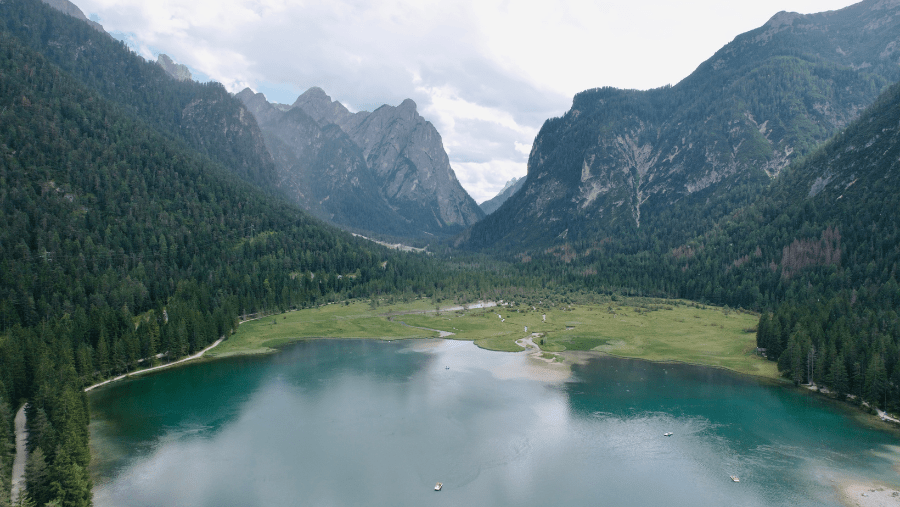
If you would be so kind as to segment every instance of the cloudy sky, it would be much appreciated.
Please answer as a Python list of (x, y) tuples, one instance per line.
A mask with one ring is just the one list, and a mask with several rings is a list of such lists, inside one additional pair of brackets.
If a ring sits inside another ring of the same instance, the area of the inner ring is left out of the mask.
[(782, 10), (806, 13), (837, 9), (853, 4), (854, 0), (755, 0), (751, 2), (639, 0), (614, 0), (531, 2), (503, 0), (312, 0), (73, 0), (85, 13), (150, 60), (161, 52), (188, 66), (199, 80), (216, 80), (235, 93), (248, 86), (274, 102), (291, 103), (306, 89), (317, 85), (352, 110), (372, 110), (382, 104), (398, 105), (404, 98), (413, 98), (421, 115), (436, 125), (460, 182), (479, 203), (493, 196), (509, 178), (525, 176), (529, 148), (544, 120), (565, 113), (575, 92), (601, 86), (646, 89), (677, 83), (734, 37), (764, 24), (775, 13)]

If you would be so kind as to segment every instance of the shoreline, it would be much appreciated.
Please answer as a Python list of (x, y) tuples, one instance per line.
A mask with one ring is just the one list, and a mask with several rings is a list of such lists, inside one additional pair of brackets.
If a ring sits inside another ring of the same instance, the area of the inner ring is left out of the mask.
[[(222, 335), (219, 339), (200, 351), (192, 355), (170, 363), (153, 367), (133, 371), (92, 385), (84, 388), (84, 392), (88, 392), (94, 389), (129, 377), (167, 368), (174, 366), (203, 357), (205, 353), (222, 343), (227, 337)], [(268, 317), (268, 315), (264, 316), (259, 316), (249, 319), (239, 321), (238, 325), (248, 322), (257, 320)]]
[[(541, 365), (559, 375), (561, 367), (571, 371), (571, 364), (583, 364), (593, 358), (605, 356), (658, 363), (674, 363), (725, 370), (735, 374), (752, 377), (771, 384), (786, 387), (787, 381), (781, 378), (741, 371), (722, 365), (674, 359), (651, 359), (620, 354), (597, 350), (577, 350), (545, 351), (533, 341), (540, 333), (531, 334), (513, 341), (522, 351), (505, 351), (482, 346), (477, 340), (468, 340), (481, 349), (496, 352), (528, 352), (531, 359), (539, 361)], [(410, 325), (403, 321), (395, 318), (405, 315), (423, 314), (492, 308), (506, 305), (503, 301), (485, 301), (481, 300), (473, 303), (449, 306), (436, 309), (409, 310), (383, 313), (380, 316), (409, 328), (419, 329), (438, 333), (439, 337), (395, 338), (398, 339), (445, 339), (460, 340), (454, 332)], [(838, 400), (828, 395), (827, 389), (803, 385), (804, 391), (815, 392), (850, 408), (855, 408), (859, 415), (871, 419), (871, 422), (883, 422), (894, 430), (900, 430), (900, 420), (882, 412), (876, 408), (877, 415), (868, 414), (861, 406), (857, 406), (845, 400)], [(166, 364), (127, 373), (87, 387), (85, 392), (122, 379), (174, 366), (200, 358), (225, 340), (224, 336), (194, 355)], [(253, 349), (229, 351), (225, 354), (212, 354), (211, 359), (276, 352), (282, 347), (290, 344), (313, 339), (367, 339), (384, 340), (384, 337), (331, 337), (322, 336), (318, 337), (298, 337), (287, 340), (275, 347), (265, 350)], [(281, 314), (274, 314), (242, 320), (238, 324), (289, 313), (297, 310), (290, 310)]]
[(207, 347), (192, 355), (170, 363), (134, 371), (100, 382), (84, 388), (84, 392), (88, 392), (94, 389), (129, 377), (138, 375), (167, 368), (200, 358), (208, 351), (217, 346), (225, 340), (224, 335)]
[(882, 483), (864, 482), (849, 480), (838, 480), (834, 487), (838, 500), (847, 507), (895, 507), (900, 504), (900, 487), (893, 487)]
[[(696, 366), (717, 368), (741, 375), (748, 375), (782, 387), (787, 387), (787, 381), (735, 370), (724, 366), (668, 359), (658, 360), (615, 354), (599, 350), (581, 350), (545, 351), (534, 340), (540, 337), (540, 333), (530, 333), (513, 342), (523, 349), (512, 354), (527, 354), (530, 365), (521, 374), (534, 375), (536, 371), (543, 370), (551, 375), (546, 376), (538, 374), (535, 379), (554, 382), (564, 380), (570, 375), (572, 364), (583, 364), (593, 358), (605, 356), (658, 363), (678, 363)], [(846, 507), (873, 507), (900, 506), (900, 487), (856, 477), (835, 478), (831, 480), (834, 493), (833, 498)], [(204, 354), (222, 343), (226, 337), (222, 337), (198, 353), (175, 362), (129, 373), (91, 386), (86, 391), (132, 376), (177, 365), (186, 362), (201, 358)], [(505, 352), (481, 346), (476, 340), (453, 338), (455, 333), (434, 329), (409, 325), (398, 319), (390, 319), (409, 328), (420, 329), (440, 333), (440, 337), (396, 338), (418, 342), (423, 342), (436, 340), (469, 341), (480, 349), (495, 352)], [(348, 337), (321, 337), (298, 337), (279, 345), (270, 352), (276, 352), (283, 347), (298, 342), (316, 339), (352, 339)], [(421, 313), (432, 313), (436, 310), (416, 310), (407, 312), (385, 313), (382, 317), (390, 317)], [(212, 359), (237, 355), (252, 355), (260, 352), (248, 349), (244, 351), (236, 351), (224, 356), (212, 355)], [(814, 386), (801, 386), (805, 392), (816, 392), (834, 401), (840, 401), (829, 396), (827, 390), (821, 392)], [(848, 408), (856, 408), (860, 416), (877, 419), (878, 418), (845, 401), (842, 405)], [(384, 340), (378, 337), (359, 337), (355, 339)], [(896, 462), (893, 468), (900, 475), (900, 462)], [(242, 321), (238, 324), (273, 316), (261, 317)], [(888, 423), (895, 431), (898, 426)], [(451, 311), (443, 308), (438, 311)], [(461, 310), (465, 307), (453, 307)]]

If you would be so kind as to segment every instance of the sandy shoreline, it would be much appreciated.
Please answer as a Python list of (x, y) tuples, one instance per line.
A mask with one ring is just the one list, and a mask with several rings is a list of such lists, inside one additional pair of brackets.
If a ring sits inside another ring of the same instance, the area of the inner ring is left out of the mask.
[(900, 488), (895, 488), (888, 486), (877, 484), (845, 483), (837, 486), (839, 498), (842, 503), (848, 507), (895, 507), (900, 506)]

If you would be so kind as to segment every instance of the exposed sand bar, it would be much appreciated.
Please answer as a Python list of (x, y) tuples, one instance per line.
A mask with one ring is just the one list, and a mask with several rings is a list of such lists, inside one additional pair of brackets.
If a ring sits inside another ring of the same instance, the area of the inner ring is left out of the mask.
[(900, 506), (900, 489), (880, 485), (850, 484), (841, 485), (840, 491), (840, 495), (842, 503), (849, 507), (896, 507)]

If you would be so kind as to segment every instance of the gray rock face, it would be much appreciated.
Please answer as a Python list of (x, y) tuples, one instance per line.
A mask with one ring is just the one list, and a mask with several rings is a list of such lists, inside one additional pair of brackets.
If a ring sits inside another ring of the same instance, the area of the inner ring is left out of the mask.
[[(442, 235), (452, 234), (480, 220), (484, 214), (459, 183), (450, 165), (439, 134), (432, 124), (424, 120), (417, 112), (415, 103), (408, 99), (396, 107), (383, 106), (373, 112), (352, 113), (318, 88), (311, 88), (299, 97), (288, 112), (272, 106), (262, 97), (247, 90), (238, 95), (255, 116), (266, 134), (267, 142), (280, 168), (283, 183), (303, 206), (336, 223), (360, 229), (399, 236)], [(338, 195), (352, 195), (355, 206), (337, 205)], [(316, 198), (309, 197), (303, 189), (318, 189)], [(295, 154), (293, 159), (287, 156), (287, 151)], [(329, 180), (326, 185), (316, 180)]]
[(249, 88), (236, 95), (255, 117), (263, 132), (267, 149), (274, 159), (277, 173), (276, 187), (287, 197), (320, 218), (355, 231), (375, 231), (393, 236), (407, 236), (411, 223), (390, 207), (383, 198), (359, 148), (337, 125), (329, 123), (322, 125), (300, 108), (293, 107), (283, 108), (270, 104), (262, 94), (254, 94)]
[(540, 229), (542, 239), (564, 238), (592, 241), (614, 231), (656, 226), (660, 231), (682, 230), (689, 235), (692, 224), (676, 224), (674, 216), (715, 218), (699, 208), (724, 213), (752, 195), (739, 189), (757, 186), (777, 176), (793, 159), (808, 153), (855, 118), (890, 83), (900, 78), (900, 2), (868, 0), (841, 10), (817, 14), (778, 13), (762, 27), (736, 37), (679, 84), (646, 91), (599, 88), (576, 94), (571, 108), (563, 117), (547, 120), (533, 144), (524, 191), (473, 229), (460, 243), (486, 247), (499, 241), (518, 248), (537, 240), (533, 232)]
[(170, 76), (179, 81), (188, 81), (192, 79), (192, 74), (186, 66), (182, 64), (176, 64), (168, 55), (160, 54), (157, 59), (157, 64), (161, 66)]
[(85, 22), (98, 31), (105, 33), (105, 31), (101, 25), (87, 18), (81, 10), (74, 4), (67, 0), (43, 0), (44, 3), (70, 16)]

